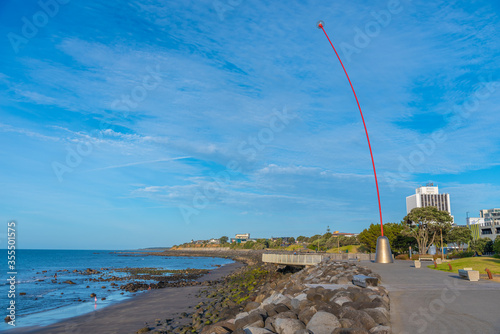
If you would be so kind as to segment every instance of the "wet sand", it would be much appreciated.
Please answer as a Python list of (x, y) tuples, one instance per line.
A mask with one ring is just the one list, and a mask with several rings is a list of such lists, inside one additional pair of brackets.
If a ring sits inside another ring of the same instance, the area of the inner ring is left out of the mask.
[[(183, 312), (192, 313), (195, 307), (202, 299), (195, 296), (204, 285), (185, 287), (160, 289), (141, 293), (127, 300), (87, 314), (63, 320), (53, 324), (41, 327), (28, 327), (12, 329), (7, 332), (12, 333), (63, 334), (67, 333), (78, 334), (107, 334), (118, 333), (122, 334), (135, 333), (147, 324), (154, 325), (156, 319), (174, 319), (180, 321), (179, 317)], [(208, 274), (197, 280), (202, 282), (206, 281), (217, 280), (233, 272), (245, 264), (235, 262), (213, 270)]]

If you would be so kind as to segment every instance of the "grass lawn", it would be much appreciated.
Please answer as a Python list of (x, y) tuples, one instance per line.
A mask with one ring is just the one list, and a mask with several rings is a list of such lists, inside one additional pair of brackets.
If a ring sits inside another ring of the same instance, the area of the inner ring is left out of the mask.
[[(471, 268), (478, 271), (482, 274), (485, 274), (485, 268), (487, 268), (494, 274), (500, 274), (500, 260), (492, 257), (468, 257), (470, 258), (455, 259), (450, 262), (444, 263), (437, 265), (437, 270), (449, 271), (448, 263), (452, 264), (453, 272), (458, 274), (458, 269)], [(428, 268), (434, 269), (434, 265), (429, 265)]]
[[(364, 247), (360, 245), (347, 245), (349, 246), (344, 246), (340, 247), (341, 254), (346, 252), (346, 250), (350, 253), (360, 253), (364, 251)], [(327, 250), (327, 253), (337, 253), (339, 252), (338, 248), (334, 248)]]

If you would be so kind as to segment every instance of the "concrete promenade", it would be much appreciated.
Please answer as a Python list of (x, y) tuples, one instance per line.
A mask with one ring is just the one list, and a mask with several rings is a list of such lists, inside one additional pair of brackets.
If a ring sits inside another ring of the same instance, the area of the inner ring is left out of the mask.
[(425, 264), (419, 269), (414, 268), (413, 262), (396, 260), (394, 264), (379, 264), (371, 262), (361, 262), (360, 264), (369, 268), (382, 276), (381, 284), (389, 290), (391, 301), (391, 320), (393, 328), (393, 333), (402, 334), (427, 333), (451, 334), (466, 333), (496, 334), (500, 333), (500, 283), (483, 280), (472, 282), (459, 278), (458, 274), (428, 269)]

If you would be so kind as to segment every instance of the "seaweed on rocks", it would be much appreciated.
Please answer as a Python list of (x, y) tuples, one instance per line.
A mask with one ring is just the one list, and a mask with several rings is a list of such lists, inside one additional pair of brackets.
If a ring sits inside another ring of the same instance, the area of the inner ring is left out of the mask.
[(311, 333), (317, 334), (328, 333), (391, 333), (389, 312), (390, 302), (387, 290), (382, 286), (363, 288), (351, 284), (353, 276), (359, 274), (377, 277), (374, 273), (356, 263), (339, 262), (328, 259), (315, 266), (303, 268), (278, 268), (274, 265), (260, 263), (247, 266), (242, 268), (218, 282), (211, 282), (210, 286), (201, 290), (199, 294), (200, 302), (191, 314), (184, 315), (192, 320), (190, 325), (165, 324), (163, 328), (165, 333), (200, 333), (204, 334), (215, 333)]

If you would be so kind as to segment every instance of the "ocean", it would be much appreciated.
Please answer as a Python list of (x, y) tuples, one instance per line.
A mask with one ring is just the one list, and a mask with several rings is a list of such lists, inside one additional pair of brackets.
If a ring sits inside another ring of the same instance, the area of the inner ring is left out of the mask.
[[(110, 286), (111, 282), (91, 282), (92, 279), (102, 275), (83, 275), (73, 270), (84, 271), (89, 269), (101, 271), (101, 267), (110, 269), (101, 272), (106, 275), (111, 276), (126, 275), (121, 272), (116, 272), (112, 269), (125, 268), (154, 268), (166, 270), (195, 269), (214, 269), (218, 266), (234, 262), (229, 259), (206, 257), (178, 257), (150, 256), (140, 253), (125, 257), (126, 250), (16, 250), (16, 266), (15, 321), (16, 327), (42, 325), (47, 325), (71, 317), (81, 315), (123, 300), (141, 292), (130, 293)], [(4, 314), (2, 318), (7, 317), (9, 304), (13, 298), (9, 298), (10, 283), (6, 280), (11, 276), (7, 274), (7, 251), (5, 251), (4, 263), (2, 277), (7, 277), (0, 285), (0, 304)], [(2, 321), (0, 331), (9, 330), (11, 326)], [(118, 285), (125, 284), (129, 281), (116, 281)], [(95, 293), (98, 298), (90, 297), (90, 293)], [(62, 283), (69, 280), (76, 284)], [(57, 280), (54, 282), (54, 276), (57, 272)], [(133, 250), (127, 252), (138, 252)]]

